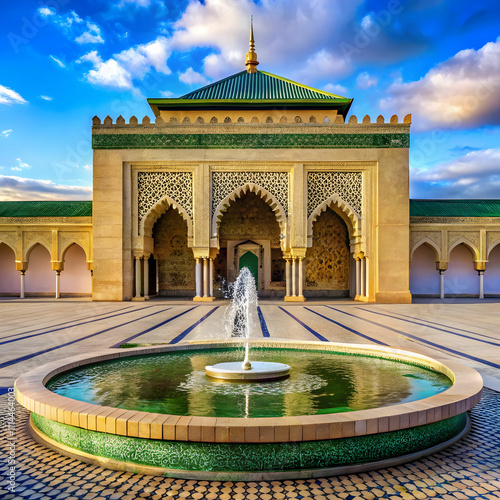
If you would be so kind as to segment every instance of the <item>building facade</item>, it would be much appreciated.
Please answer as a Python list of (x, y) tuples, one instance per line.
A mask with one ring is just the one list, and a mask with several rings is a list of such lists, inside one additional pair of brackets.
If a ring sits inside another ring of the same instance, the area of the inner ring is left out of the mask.
[(259, 70), (252, 39), (245, 70), (176, 99), (149, 99), (155, 119), (94, 118), (92, 127), (93, 163), (93, 202), (0, 202), (0, 294), (61, 293), (91, 294), (94, 300), (146, 300), (153, 295), (191, 297), (196, 301), (210, 301), (222, 296), (242, 267), (250, 268), (261, 296), (283, 297), (284, 301), (304, 301), (308, 297), (349, 297), (363, 302), (410, 303), (412, 294), (438, 296), (500, 294), (500, 201), (412, 201), (410, 214), (409, 185), (409, 154), (411, 117), (347, 117), (352, 100), (311, 88)]

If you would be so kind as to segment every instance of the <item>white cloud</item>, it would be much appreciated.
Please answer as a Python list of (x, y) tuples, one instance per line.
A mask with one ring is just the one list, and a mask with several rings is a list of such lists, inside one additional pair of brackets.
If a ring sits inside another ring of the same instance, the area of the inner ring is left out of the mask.
[(349, 66), (344, 58), (339, 58), (335, 53), (322, 49), (314, 54), (306, 60), (304, 68), (296, 72), (296, 78), (300, 81), (307, 81), (312, 79), (316, 80), (334, 75), (338, 77), (347, 74), (349, 71)]
[(26, 169), (30, 169), (31, 167), (30, 165), (24, 162), (19, 158), (17, 158), (16, 161), (18, 162), (17, 166), (11, 168), (12, 171), (21, 171)]
[(88, 164), (85, 165), (84, 164), (82, 168), (85, 170), (91, 170), (92, 168), (92, 166)]
[(370, 76), (368, 72), (363, 72), (358, 75), (356, 82), (357, 87), (361, 89), (367, 89), (371, 87), (375, 87), (378, 83), (378, 79), (375, 77)]
[(336, 84), (328, 83), (322, 88), (326, 91), (333, 94), (341, 96), (345, 96), (348, 92), (348, 89), (340, 84)]
[(102, 36), (100, 27), (92, 21), (83, 19), (73, 10), (63, 14), (58, 14), (52, 9), (45, 7), (41, 7), (37, 11), (49, 21), (53, 23), (61, 29), (69, 39), (74, 40), (77, 44), (98, 43), (104, 43)]
[[(254, 31), (256, 43), (256, 51), (261, 65), (259, 69), (271, 68), (275, 71), (303, 81), (311, 81), (318, 76), (307, 71), (319, 71), (320, 76), (338, 76), (348, 71), (350, 64), (342, 55), (340, 44), (354, 19), (358, 7), (363, 0), (315, 0), (311, 3), (300, 0), (282, 0), (264, 1), (255, 3), (251, 0), (206, 0), (202, 2), (191, 1), (179, 20), (175, 23), (172, 43), (174, 48), (181, 51), (196, 47), (207, 47), (215, 50), (204, 62), (204, 75), (213, 80), (239, 70), (244, 70), (244, 56), (248, 48), (250, 15), (254, 14)], [(332, 29), (332, 19), (335, 19), (335, 27)]]
[(104, 62), (96, 50), (87, 53), (77, 61), (78, 63), (89, 62), (93, 64), (94, 68), (88, 72), (86, 76), (88, 81), (94, 84), (98, 85), (123, 89), (129, 89), (133, 88), (133, 79), (140, 79), (153, 68), (157, 71), (166, 74), (170, 74), (171, 72), (166, 63), (170, 54), (170, 41), (166, 38), (162, 36), (149, 43), (140, 45), (123, 51)]
[(151, 4), (151, 0), (122, 0), (118, 6), (119, 7), (121, 8), (128, 4), (133, 4), (140, 7), (147, 7)]
[(179, 75), (179, 80), (184, 83), (188, 85), (200, 84), (204, 85), (208, 83), (208, 80), (201, 74), (193, 70), (190, 66), (185, 72)]
[(433, 68), (420, 80), (407, 83), (396, 81), (388, 90), (388, 97), (380, 101), (380, 106), (384, 109), (402, 114), (413, 113), (413, 121), (417, 130), (427, 130), (435, 127), (456, 128), (466, 128), (484, 125), (500, 125), (500, 39), (495, 42), (489, 42), (478, 50), (470, 49), (464, 50)]
[(79, 44), (94, 43), (104, 43), (104, 40), (101, 35), (101, 31), (99, 27), (94, 23), (88, 22), (87, 25), (88, 30), (83, 33), (79, 36), (75, 38), (75, 42)]
[(26, 104), (27, 102), (20, 94), (8, 87), (0, 85), (0, 104)]
[(4, 137), (8, 137), (13, 131), (12, 129), (8, 129), (3, 131), (2, 130), (2, 134)]
[(92, 187), (76, 186), (57, 184), (49, 180), (40, 180), (10, 176), (0, 175), (0, 198), (4, 201), (46, 200), (90, 200), (92, 197)]
[(40, 95), (39, 97), (44, 100), (48, 101), (52, 101), (53, 99), (52, 97), (45, 95)]
[(58, 64), (61, 68), (65, 68), (66, 67), (64, 63), (60, 60), (59, 59), (52, 55), (49, 56), (49, 57)]
[(169, 90), (164, 90), (166, 91), (161, 91), (159, 92), (162, 97), (168, 98), (172, 98), (176, 96), (176, 94)]
[(455, 198), (498, 198), (500, 186), (500, 148), (472, 151), (454, 160), (427, 170), (415, 168), (411, 168), (411, 181), (417, 188), (421, 187), (422, 191), (433, 197)]
[(77, 62), (79, 63), (88, 61), (92, 63), (95, 69), (89, 71), (86, 76), (89, 82), (97, 85), (125, 89), (130, 89), (132, 86), (132, 78), (130, 73), (115, 60), (113, 59), (103, 62), (97, 51), (93, 51), (83, 56)]
[(47, 7), (42, 7), (38, 9), (39, 12), (42, 16), (47, 17), (51, 16), (55, 14), (55, 11)]

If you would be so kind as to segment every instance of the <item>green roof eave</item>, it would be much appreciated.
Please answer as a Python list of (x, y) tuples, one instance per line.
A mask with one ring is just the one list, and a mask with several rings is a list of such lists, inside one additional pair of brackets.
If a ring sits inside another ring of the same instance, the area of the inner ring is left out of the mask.
[(149, 98), (147, 100), (156, 117), (161, 110), (208, 110), (231, 109), (240, 110), (253, 109), (321, 109), (325, 110), (338, 109), (345, 117), (354, 99), (342, 98), (338, 98), (330, 100), (322, 99), (199, 99), (195, 100), (191, 99), (183, 99)]
[(0, 217), (92, 217), (92, 201), (4, 201), (0, 203)]
[(464, 199), (438, 200), (414, 199), (410, 201), (410, 217), (500, 217), (500, 199)]

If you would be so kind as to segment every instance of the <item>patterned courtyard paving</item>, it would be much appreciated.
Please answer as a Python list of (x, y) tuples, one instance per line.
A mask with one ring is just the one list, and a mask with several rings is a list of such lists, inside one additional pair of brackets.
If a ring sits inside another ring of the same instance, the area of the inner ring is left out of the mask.
[(4, 394), (0, 396), (1, 430), (0, 499), (119, 499), (128, 500), (145, 498), (228, 499), (280, 499), (284, 498), (345, 499), (414, 499), (436, 498), (451, 499), (500, 499), (500, 350), (500, 306), (493, 301), (478, 303), (472, 301), (424, 302), (411, 305), (361, 305), (339, 301), (284, 307), (282, 302), (261, 302), (262, 334), (269, 337), (314, 340), (320, 336), (327, 340), (344, 342), (383, 343), (424, 353), (443, 360), (454, 359), (474, 367), (484, 376), (486, 387), (482, 401), (471, 411), (472, 430), (464, 439), (444, 451), (414, 462), (373, 472), (307, 480), (260, 482), (217, 482), (171, 479), (112, 471), (64, 457), (39, 445), (26, 432), (27, 410), (13, 403), (8, 391), (17, 377), (31, 368), (46, 362), (93, 350), (105, 349), (123, 343), (180, 342), (207, 338), (216, 327), (220, 329), (225, 303), (196, 307), (187, 302), (151, 301), (147, 304), (118, 304), (63, 300), (32, 300), (24, 302), (13, 300), (0, 301), (1, 324), (0, 329), (0, 381)]

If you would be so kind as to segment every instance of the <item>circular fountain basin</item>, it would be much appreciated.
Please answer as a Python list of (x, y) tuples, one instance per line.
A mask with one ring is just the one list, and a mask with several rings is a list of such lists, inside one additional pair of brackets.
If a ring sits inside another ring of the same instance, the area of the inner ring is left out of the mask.
[(253, 382), (262, 381), (266, 381), (284, 378), (290, 376), (290, 366), (283, 363), (256, 361), (252, 361), (250, 370), (243, 368), (241, 362), (224, 362), (206, 366), (205, 371), (207, 375), (212, 378), (224, 380), (249, 381)]
[[(480, 400), (483, 380), (475, 370), (452, 362), (443, 363), (415, 353), (378, 346), (313, 342), (297, 342), (255, 341), (252, 346), (270, 349), (294, 349), (315, 352), (372, 357), (419, 366), (446, 376), (452, 383), (451, 387), (430, 397), (386, 406), (336, 413), (300, 412), (293, 416), (247, 418), (143, 411), (80, 401), (51, 392), (46, 385), (57, 376), (73, 370), (119, 359), (126, 360), (138, 355), (169, 354), (210, 351), (242, 345), (240, 341), (229, 342), (168, 345), (154, 348), (110, 349), (92, 356), (85, 355), (39, 367), (19, 378), (15, 384), (17, 400), (31, 411), (30, 427), (33, 435), (38, 441), (66, 455), (106, 467), (155, 475), (200, 479), (248, 480), (317, 477), (374, 469), (403, 463), (440, 450), (462, 437), (469, 427), (466, 412)], [(286, 408), (291, 408), (304, 397), (291, 395), (286, 397)], [(268, 384), (218, 384), (214, 385), (246, 388)], [(188, 398), (189, 404), (203, 402), (203, 389), (197, 397)], [(269, 384), (288, 384), (291, 378)]]

